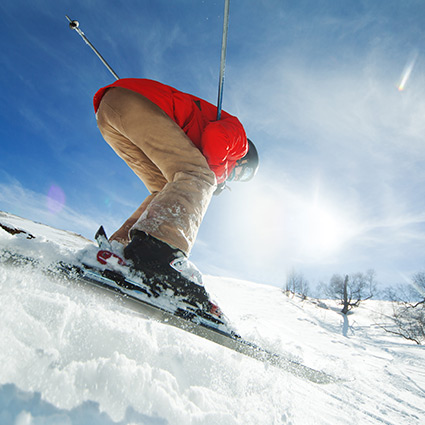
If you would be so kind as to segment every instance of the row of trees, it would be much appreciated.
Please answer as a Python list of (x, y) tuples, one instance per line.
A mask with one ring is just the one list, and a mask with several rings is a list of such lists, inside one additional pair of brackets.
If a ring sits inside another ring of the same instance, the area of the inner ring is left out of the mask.
[[(372, 298), (376, 292), (377, 284), (375, 278), (375, 270), (369, 270), (365, 273), (356, 273), (344, 276), (337, 274), (333, 275), (328, 284), (320, 284), (320, 292), (328, 298), (339, 300), (342, 306), (342, 313), (345, 314), (354, 307), (358, 307), (362, 301)], [(284, 291), (287, 295), (298, 296), (305, 299), (310, 295), (310, 287), (309, 283), (302, 274), (292, 271), (287, 278)]]
[[(382, 327), (388, 332), (399, 335), (418, 344), (425, 342), (425, 271), (415, 274), (410, 284), (397, 287), (386, 291), (386, 298), (392, 301), (393, 311), (389, 323)], [(321, 283), (319, 289), (321, 294), (330, 299), (337, 300), (342, 307), (341, 313), (345, 315), (354, 308), (359, 306), (361, 302), (371, 298), (377, 294), (377, 285), (375, 270), (369, 270), (365, 273), (360, 272), (347, 275), (334, 274), (328, 284)], [(306, 299), (310, 293), (310, 287), (309, 283), (302, 274), (292, 271), (288, 276), (285, 284), (284, 291), (288, 296), (296, 296)]]

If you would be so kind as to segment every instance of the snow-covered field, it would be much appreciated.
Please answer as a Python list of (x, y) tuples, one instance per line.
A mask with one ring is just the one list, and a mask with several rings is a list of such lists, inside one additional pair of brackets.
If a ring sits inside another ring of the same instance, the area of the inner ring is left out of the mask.
[[(244, 337), (277, 352), (287, 353), (308, 365), (347, 380), (327, 385), (313, 384), (175, 328), (147, 320), (110, 297), (86, 287), (46, 276), (31, 268), (12, 268), (0, 263), (0, 425), (79, 424), (219, 425), (326, 424), (425, 424), (425, 348), (386, 333), (377, 325), (384, 320), (378, 313), (390, 311), (390, 304), (378, 301), (367, 301), (344, 321), (335, 303), (328, 301), (320, 304), (288, 298), (277, 287), (205, 275), (205, 284), (237, 329)], [(36, 238), (28, 241), (23, 234), (13, 236), (0, 228), (0, 249), (7, 247), (14, 250), (33, 248), (36, 255), (52, 260), (57, 255), (72, 255), (90, 242), (81, 237), (0, 213), (0, 223), (29, 230)]]

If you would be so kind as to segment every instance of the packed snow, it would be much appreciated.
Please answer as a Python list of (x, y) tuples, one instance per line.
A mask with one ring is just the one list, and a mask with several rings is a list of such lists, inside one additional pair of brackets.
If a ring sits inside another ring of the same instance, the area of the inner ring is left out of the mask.
[[(305, 301), (285, 296), (279, 287), (213, 276), (204, 276), (206, 287), (242, 336), (275, 352), (286, 354), (307, 365), (341, 378), (340, 382), (324, 385), (314, 384), (178, 329), (147, 319), (114, 298), (86, 286), (43, 274), (40, 270), (29, 267), (12, 267), (0, 262), (0, 425), (79, 424), (201, 425), (348, 424), (425, 424), (425, 348), (385, 332), (381, 326), (392, 307), (388, 302), (368, 300), (345, 319), (334, 301)], [(31, 239), (24, 233), (12, 235), (0, 227), (0, 249), (31, 253), (47, 263), (62, 257), (71, 258), (92, 242), (80, 236), (0, 212), (0, 223), (11, 228), (25, 229), (35, 237)]]

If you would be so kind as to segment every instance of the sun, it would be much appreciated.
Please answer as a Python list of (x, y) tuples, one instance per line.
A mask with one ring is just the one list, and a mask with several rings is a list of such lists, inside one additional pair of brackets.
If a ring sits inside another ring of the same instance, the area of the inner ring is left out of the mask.
[(239, 208), (243, 205), (243, 210), (234, 211), (238, 219), (232, 222), (232, 232), (237, 235), (238, 251), (245, 253), (244, 258), (251, 263), (266, 264), (278, 258), (282, 265), (296, 263), (322, 262), (333, 261), (356, 234), (358, 227), (352, 219), (348, 216), (346, 207), (341, 208), (337, 202), (332, 203), (330, 198), (320, 194), (318, 190), (312, 193), (304, 192), (282, 186), (270, 184), (262, 184), (260, 190), (250, 194), (249, 200), (243, 198), (240, 202), (236, 202)]
[(327, 256), (338, 251), (351, 235), (352, 226), (343, 218), (341, 213), (328, 206), (315, 201), (310, 205), (306, 202), (301, 219), (300, 228), (301, 226), (301, 235), (300, 242), (306, 254), (318, 258)]

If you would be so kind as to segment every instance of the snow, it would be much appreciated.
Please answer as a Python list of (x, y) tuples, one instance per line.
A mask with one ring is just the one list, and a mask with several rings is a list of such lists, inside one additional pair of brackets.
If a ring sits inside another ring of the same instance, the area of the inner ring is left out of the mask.
[[(203, 425), (314, 424), (425, 424), (425, 349), (388, 333), (377, 325), (386, 319), (378, 313), (391, 311), (389, 302), (370, 300), (361, 305), (345, 322), (336, 304), (330, 301), (316, 303), (286, 297), (279, 288), (268, 285), (205, 275), (205, 285), (239, 332), (246, 338), (276, 352), (286, 353), (312, 367), (323, 370), (346, 381), (325, 385), (314, 384), (175, 328), (145, 318), (116, 300), (88, 287), (45, 275), (31, 267), (12, 268), (0, 263), (0, 424), (95, 424)], [(0, 228), (0, 249), (29, 250), (48, 261), (64, 255), (70, 258), (93, 243), (80, 236), (41, 225), (0, 212), (0, 223), (27, 230), (37, 238), (28, 240), (25, 234), (11, 235)]]

